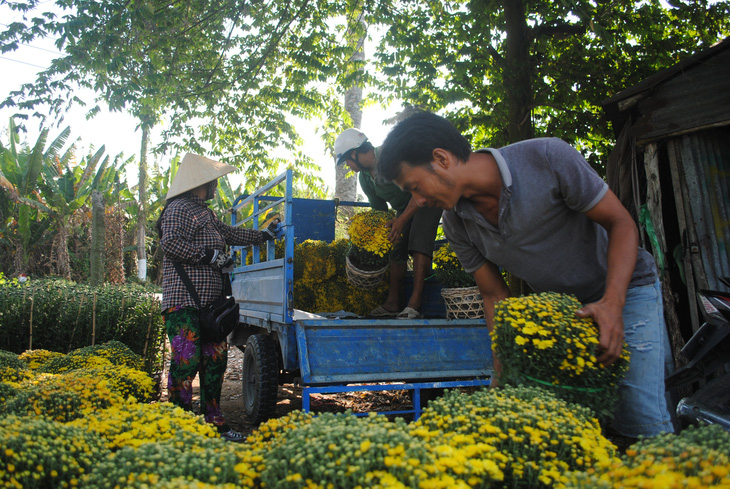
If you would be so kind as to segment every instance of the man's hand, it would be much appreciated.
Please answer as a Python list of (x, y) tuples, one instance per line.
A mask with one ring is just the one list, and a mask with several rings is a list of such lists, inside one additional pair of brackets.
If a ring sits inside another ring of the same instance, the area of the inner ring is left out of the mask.
[(265, 230), (262, 231), (263, 237), (265, 241), (270, 241), (276, 238), (280, 231), (280, 225), (279, 227), (280, 220), (277, 218), (272, 221)]
[(622, 351), (624, 340), (624, 329), (622, 312), (623, 306), (603, 300), (596, 302), (587, 304), (575, 312), (578, 317), (592, 317), (599, 327), (599, 343), (597, 349), (597, 361), (606, 366), (615, 362), (620, 356)]
[(388, 225), (390, 228), (388, 238), (391, 243), (396, 243), (401, 236), (403, 228), (404, 228), (407, 221), (400, 216), (395, 218), (388, 223)]
[(205, 254), (202, 261), (215, 267), (221, 269), (227, 268), (233, 265), (234, 263), (233, 259), (229, 255), (222, 251), (213, 249), (206, 249)]

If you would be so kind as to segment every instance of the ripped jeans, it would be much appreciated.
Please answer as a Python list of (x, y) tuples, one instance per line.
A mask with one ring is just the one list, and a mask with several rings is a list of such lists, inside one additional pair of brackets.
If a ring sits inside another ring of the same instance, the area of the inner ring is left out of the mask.
[(665, 432), (674, 432), (665, 396), (665, 373), (673, 371), (673, 361), (664, 319), (661, 289), (660, 283), (657, 279), (654, 284), (629, 288), (626, 295), (626, 301), (623, 313), (625, 340), (631, 353), (629, 370), (619, 389), (621, 399), (615, 411), (613, 427), (619, 434), (629, 437), (652, 436)]

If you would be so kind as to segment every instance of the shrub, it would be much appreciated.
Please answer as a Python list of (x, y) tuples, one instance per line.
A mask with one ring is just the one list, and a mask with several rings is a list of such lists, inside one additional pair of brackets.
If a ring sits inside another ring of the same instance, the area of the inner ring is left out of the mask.
[(475, 281), (472, 274), (465, 271), (449, 243), (445, 243), (435, 251), (433, 256), (434, 274), (440, 283), (447, 288), (459, 288), (475, 286)]
[(112, 450), (127, 447), (138, 447), (143, 444), (160, 442), (174, 438), (181, 432), (185, 432), (197, 435), (201, 437), (218, 438), (217, 431), (209, 424), (205, 422), (202, 418), (169, 403), (162, 403), (146, 404), (130, 402), (122, 405), (115, 406), (90, 414), (84, 418), (75, 420), (68, 424), (73, 426), (84, 427), (100, 435), (106, 442), (108, 448)]
[(81, 369), (93, 368), (113, 365), (108, 359), (91, 355), (64, 355), (52, 357), (38, 368), (38, 372), (52, 374), (61, 374)]
[(19, 355), (6, 351), (0, 350), (0, 379), (4, 382), (12, 382), (17, 383), (30, 378), (31, 374), (26, 365), (18, 356)]
[(141, 402), (148, 402), (153, 400), (155, 396), (155, 384), (152, 378), (146, 372), (124, 366), (102, 365), (104, 366), (86, 368), (72, 371), (62, 377), (71, 383), (78, 379), (82, 382), (84, 378), (90, 377), (106, 381), (106, 385), (112, 393), (124, 400), (132, 399)]
[(14, 282), (0, 283), (0, 348), (20, 354), (31, 346), (30, 335), (32, 327), (32, 348), (66, 352), (90, 345), (115, 340), (127, 345), (132, 351), (144, 359), (144, 369), (151, 373), (161, 371), (162, 347), (164, 339), (164, 326), (160, 312), (160, 304), (154, 293), (139, 286), (130, 285), (120, 286), (107, 285), (92, 287), (55, 279), (40, 279), (21, 284)]
[(608, 468), (571, 473), (565, 487), (569, 489), (608, 489), (620, 486), (627, 489), (652, 487), (671, 488), (677, 487), (692, 489), (730, 487), (730, 434), (715, 424), (701, 427), (690, 426), (678, 435), (665, 434), (641, 441), (631, 446), (621, 460), (613, 463)]
[(354, 266), (361, 270), (377, 270), (383, 268), (388, 262), (388, 256), (393, 244), (388, 239), (390, 229), (387, 225), (394, 217), (391, 212), (374, 210), (356, 213), (349, 222), (348, 233), (352, 244), (347, 255)]
[(265, 467), (260, 477), (266, 488), (306, 488), (309, 480), (323, 487), (348, 488), (374, 486), (382, 480), (391, 478), (412, 487), (417, 486), (418, 480), (426, 477), (423, 467), (430, 459), (426, 445), (410, 436), (402, 419), (392, 422), (381, 416), (373, 415), (363, 418), (354, 417), (351, 413), (338, 414), (326, 413), (287, 433), (278, 444), (274, 444), (264, 456)]
[(84, 416), (98, 410), (123, 403), (123, 399), (120, 394), (113, 391), (111, 383), (102, 377), (84, 374), (80, 371), (75, 371), (67, 374), (57, 375), (49, 375), (21, 383), (16, 395), (8, 400), (5, 405), (5, 413), (21, 416), (43, 416), (58, 422), (67, 422)]
[(345, 269), (345, 257), (349, 245), (346, 240), (339, 240), (331, 243), (308, 240), (294, 247), (294, 308), (311, 312), (335, 312), (343, 310), (363, 315), (384, 301), (387, 294), (388, 286), (386, 281), (374, 289), (363, 289), (354, 287), (347, 281)]
[(412, 427), (413, 436), (428, 440), (429, 445), (441, 445), (458, 451), (464, 479), (471, 480), (470, 485), (477, 487), (489, 487), (496, 475), (491, 469), (482, 474), (469, 472), (483, 468), (476, 465), (480, 459), (495, 462), (503, 477), (499, 487), (528, 488), (550, 487), (566, 480), (565, 472), (585, 469), (597, 463), (607, 464), (615, 460), (615, 447), (601, 434), (601, 430), (590, 409), (563, 401), (544, 389), (533, 387), (508, 387), (501, 389), (480, 390), (469, 396), (453, 391), (430, 403), (423, 415)]
[(244, 446), (237, 446), (220, 438), (211, 438), (186, 432), (177, 432), (173, 438), (156, 443), (147, 443), (135, 448), (125, 446), (100, 463), (98, 463), (83, 481), (83, 487), (90, 489), (105, 489), (116, 486), (132, 489), (146, 489), (185, 480), (194, 487), (201, 487), (193, 481), (214, 485), (234, 484), (238, 487), (254, 487), (253, 480), (245, 474), (250, 466), (247, 461), (252, 453)]
[(18, 390), (17, 384), (13, 383), (4, 382), (0, 382), (0, 415), (5, 414), (5, 409), (6, 403), (13, 398), (17, 394)]
[(590, 407), (602, 419), (611, 418), (618, 398), (618, 384), (628, 370), (629, 354), (625, 346), (620, 359), (608, 367), (598, 363), (596, 349), (599, 339), (598, 327), (591, 318), (578, 318), (574, 312), (582, 306), (574, 296), (554, 293), (543, 293), (506, 299), (495, 305), (494, 331), (491, 335), (494, 349), (502, 364), (502, 374), (500, 379), (503, 384), (526, 384), (537, 385), (550, 390), (558, 397)]
[(42, 418), (24, 418), (13, 416), (0, 417), (0, 485), (7, 488), (27, 488), (76, 487), (83, 474), (87, 473), (109, 454), (100, 437), (84, 429), (68, 426)]
[(112, 340), (103, 344), (84, 347), (75, 350), (65, 355), (44, 355), (47, 359), (38, 367), (38, 371), (49, 373), (61, 373), (77, 369), (99, 367), (111, 365), (139, 370), (143, 369), (143, 359), (121, 342)]
[(46, 363), (52, 359), (64, 356), (63, 353), (41, 349), (35, 350), (28, 350), (22, 353), (19, 357), (27, 366), (30, 370), (41, 370)]

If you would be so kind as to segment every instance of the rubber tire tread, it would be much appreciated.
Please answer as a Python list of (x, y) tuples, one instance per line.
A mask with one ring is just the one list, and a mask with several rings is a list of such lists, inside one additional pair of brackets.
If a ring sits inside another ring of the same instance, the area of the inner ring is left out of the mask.
[[(245, 346), (242, 377), (244, 409), (250, 422), (254, 424), (259, 424), (273, 417), (277, 403), (278, 391), (278, 365), (275, 341), (267, 334), (257, 334), (249, 337)], [(256, 376), (257, 384), (251, 402), (247, 399), (247, 384), (251, 376)], [(253, 358), (254, 372), (247, 372), (247, 368), (250, 364)]]

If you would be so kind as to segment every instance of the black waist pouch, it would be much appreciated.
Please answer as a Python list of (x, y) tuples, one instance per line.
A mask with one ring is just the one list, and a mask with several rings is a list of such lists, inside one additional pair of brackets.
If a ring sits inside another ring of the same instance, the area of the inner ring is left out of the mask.
[(239, 322), (239, 304), (231, 297), (218, 299), (200, 311), (200, 317), (201, 333), (204, 339), (210, 341), (219, 342), (225, 340)]

